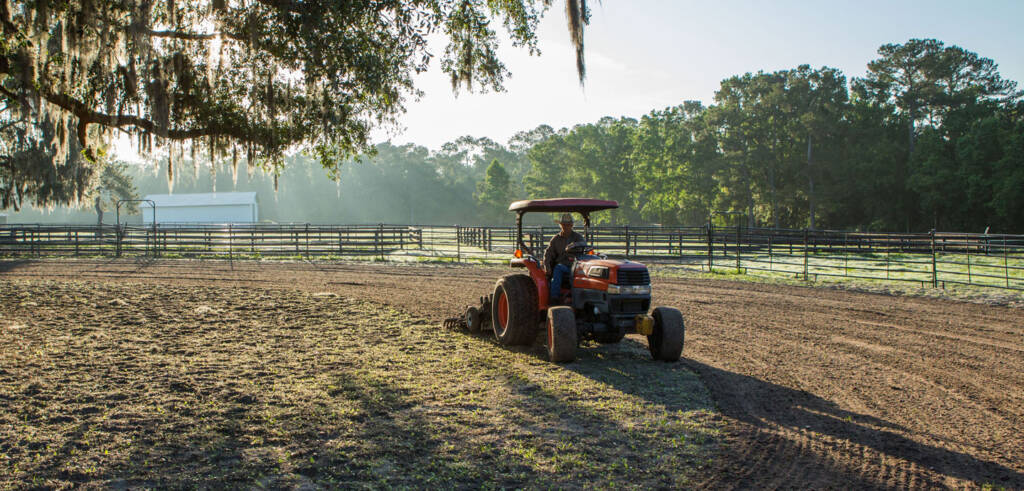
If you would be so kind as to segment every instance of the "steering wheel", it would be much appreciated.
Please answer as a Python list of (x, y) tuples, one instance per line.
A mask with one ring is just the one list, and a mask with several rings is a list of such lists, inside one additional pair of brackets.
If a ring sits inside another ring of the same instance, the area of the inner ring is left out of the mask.
[(594, 252), (594, 248), (590, 246), (584, 241), (577, 241), (567, 245), (566, 249), (566, 253), (573, 256), (586, 255), (590, 255)]

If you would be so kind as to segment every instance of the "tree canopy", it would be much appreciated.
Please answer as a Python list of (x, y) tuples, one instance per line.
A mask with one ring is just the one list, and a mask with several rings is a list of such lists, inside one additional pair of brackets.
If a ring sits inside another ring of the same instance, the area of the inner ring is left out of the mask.
[[(261, 192), (261, 215), (279, 221), (429, 223), (475, 225), (510, 225), (513, 215), (506, 211), (509, 200), (577, 196), (616, 199), (621, 208), (595, 216), (595, 221), (634, 224), (693, 225), (705, 224), (712, 212), (733, 212), (731, 217), (715, 215), (731, 226), (742, 216), (746, 224), (771, 227), (925, 231), (930, 230), (1024, 232), (1024, 105), (1014, 83), (1001, 78), (994, 63), (962, 48), (928, 40), (910, 40), (946, 55), (930, 60), (956, 66), (932, 66), (929, 73), (944, 73), (948, 76), (915, 100), (916, 123), (893, 94), (906, 92), (896, 84), (879, 91), (880, 67), (900, 65), (904, 45), (884, 45), (863, 76), (850, 78), (835, 68), (802, 65), (790, 69), (737, 75), (723, 80), (711, 105), (690, 100), (637, 117), (609, 117), (559, 130), (546, 125), (519, 132), (507, 142), (472, 136), (462, 136), (433, 151), (414, 145), (378, 144), (360, 165), (344, 165), (338, 184), (322, 178), (323, 170), (311, 159), (294, 155), (282, 171), (282, 193), (272, 192), (276, 176), (259, 174), (227, 184), (227, 166), (209, 165), (210, 177), (197, 172), (202, 155), (182, 157), (196, 170), (183, 176), (174, 191), (207, 191), (214, 185)], [(153, 161), (147, 170), (130, 170), (141, 194), (167, 192), (167, 161)], [(950, 72), (961, 82), (948, 83)]]
[[(412, 75), (426, 70), (433, 56), (427, 45), (428, 36), (438, 32), (449, 40), (439, 64), (451, 78), (453, 89), (501, 90), (509, 71), (497, 56), (498, 38), (494, 25), (501, 24), (514, 44), (537, 54), (536, 27), (552, 0), (512, 0), (508, 1), (388, 0), (375, 2), (268, 0), (70, 0), (66, 1), (2, 0), (0, 4), (0, 97), (0, 127), (19, 125), (24, 136), (3, 149), (4, 187), (43, 201), (80, 199), (88, 187), (89, 167), (101, 158), (100, 149), (115, 131), (125, 132), (136, 138), (142, 148), (165, 147), (169, 155), (169, 174), (185, 152), (194, 156), (197, 147), (211, 159), (227, 158), (279, 172), (284, 152), (299, 148), (313, 154), (334, 173), (345, 159), (370, 149), (370, 129), (394, 122), (409, 98), (418, 96)], [(585, 0), (566, 0), (570, 36), (577, 49), (577, 64), (581, 82), (584, 74), (583, 29), (590, 16)], [(47, 195), (40, 188), (67, 186), (67, 192)], [(34, 157), (14, 157), (15, 153), (34, 148)], [(84, 149), (85, 162), (74, 155)]]
[(508, 205), (513, 199), (510, 184), (510, 178), (505, 167), (495, 158), (487, 167), (484, 178), (478, 185), (478, 191), (475, 196), (481, 213), (481, 218), (493, 223), (501, 221), (503, 213), (507, 212)]
[(865, 99), (880, 104), (893, 106), (906, 121), (908, 128), (908, 146), (911, 153), (914, 149), (916, 127), (922, 125), (931, 127), (938, 126), (952, 111), (984, 101), (1012, 101), (1022, 95), (1016, 89), (1016, 82), (1002, 79), (995, 62), (957, 46), (946, 46), (943, 42), (933, 39), (912, 39), (903, 44), (885, 44), (878, 49), (879, 58), (869, 63), (867, 75), (856, 82), (857, 89)]

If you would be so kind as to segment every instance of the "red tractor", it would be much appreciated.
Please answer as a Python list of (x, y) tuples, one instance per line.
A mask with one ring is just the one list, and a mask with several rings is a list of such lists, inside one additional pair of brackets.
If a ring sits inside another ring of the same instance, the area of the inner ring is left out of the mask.
[(568, 251), (575, 259), (571, 268), (571, 282), (564, 282), (560, 297), (566, 300), (566, 305), (549, 306), (550, 272), (545, 272), (536, 254), (523, 242), (522, 216), (529, 212), (549, 212), (580, 213), (584, 222), (584, 237), (589, 237), (590, 213), (619, 207), (616, 201), (570, 198), (516, 201), (508, 209), (516, 213), (517, 247), (510, 265), (514, 268), (524, 268), (527, 272), (506, 275), (498, 281), (493, 294), (481, 298), (480, 306), (467, 308), (464, 321), (469, 330), (476, 333), (490, 326), (498, 342), (504, 345), (525, 345), (534, 342), (538, 329), (546, 328), (549, 359), (554, 362), (573, 362), (579, 341), (590, 339), (603, 343), (617, 343), (628, 333), (647, 335), (649, 349), (654, 359), (671, 362), (679, 359), (683, 348), (685, 330), (683, 317), (679, 310), (671, 307), (657, 307), (649, 314), (651, 303), (650, 277), (645, 265), (632, 261), (607, 259), (585, 244), (570, 244)]

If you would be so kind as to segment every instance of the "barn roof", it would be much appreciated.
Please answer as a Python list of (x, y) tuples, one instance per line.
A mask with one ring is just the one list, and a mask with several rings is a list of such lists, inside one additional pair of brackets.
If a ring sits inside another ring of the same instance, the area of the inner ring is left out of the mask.
[(157, 207), (207, 206), (236, 205), (249, 205), (257, 202), (256, 192), (222, 192), (220, 193), (200, 193), (164, 194), (153, 194), (147, 195), (142, 199), (153, 200)]

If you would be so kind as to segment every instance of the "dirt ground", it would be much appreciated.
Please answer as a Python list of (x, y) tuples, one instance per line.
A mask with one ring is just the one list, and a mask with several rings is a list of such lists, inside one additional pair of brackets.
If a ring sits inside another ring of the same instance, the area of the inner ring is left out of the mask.
[(435, 322), (375, 303), (324, 291), (212, 285), (148, 285), (124, 281), (105, 282), (0, 278), (0, 488), (314, 489), (363, 488), (676, 488), (693, 486), (709, 466), (720, 435), (721, 422), (699, 377), (682, 365), (654, 364), (639, 346), (623, 344), (591, 350), (569, 369), (546, 362), (536, 349), (500, 350), (490, 339), (438, 328)]
[[(673, 375), (682, 386), (651, 395), (641, 391), (652, 384), (634, 371), (653, 362), (641, 363), (642, 341), (631, 339), (615, 350), (589, 348), (578, 368), (568, 365), (557, 369), (577, 374), (599, 368), (627, 377), (613, 385), (624, 393), (641, 396), (645, 404), (688, 413), (689, 432), (705, 432), (719, 444), (711, 445), (713, 455), (703, 461), (703, 446), (683, 452), (696, 473), (675, 477), (672, 482), (641, 481), (647, 485), (728, 488), (858, 488), (987, 487), (1024, 488), (1024, 309), (937, 299), (889, 296), (840, 290), (707, 279), (654, 277), (655, 304), (679, 306), (688, 322), (683, 366), (697, 373), (709, 392), (715, 413), (703, 419), (700, 400), (674, 401), (672, 393), (696, 390), (683, 373)], [(243, 288), (237, 291), (282, 291), (304, 299), (316, 292), (334, 292), (344, 299), (388, 305), (396, 312), (427, 322), (412, 328), (426, 330), (490, 290), (506, 269), (490, 267), (329, 263), (288, 263), (164, 261), (33, 261), (0, 263), (0, 278), (11, 282), (53, 280), (124, 286), (150, 293), (189, 287)], [(492, 356), (526, 356), (539, 363), (540, 346), (521, 353), (484, 343), (482, 339), (436, 331), (442, 340), (471, 340)], [(13, 301), (11, 290), (2, 295), (6, 317)], [(649, 438), (661, 452), (669, 445), (659, 438)], [(514, 479), (496, 485), (523, 485)], [(551, 476), (548, 485), (566, 484)]]

